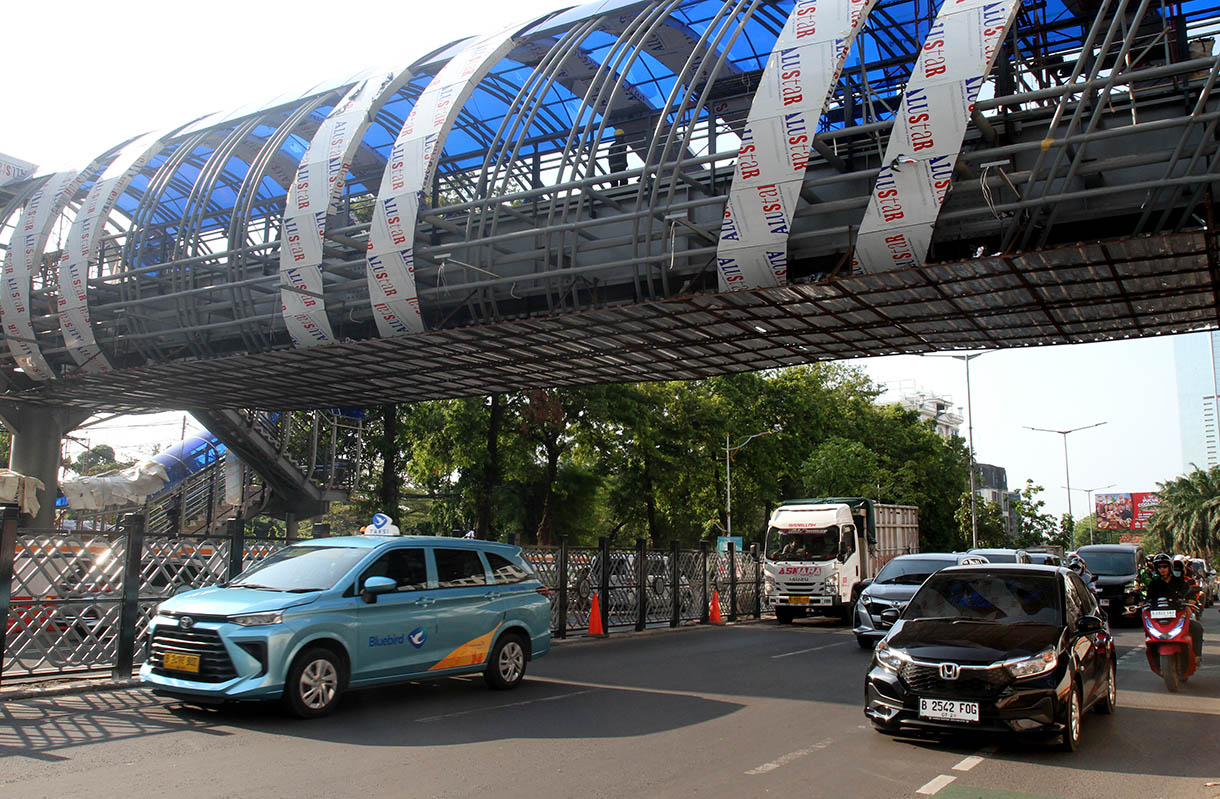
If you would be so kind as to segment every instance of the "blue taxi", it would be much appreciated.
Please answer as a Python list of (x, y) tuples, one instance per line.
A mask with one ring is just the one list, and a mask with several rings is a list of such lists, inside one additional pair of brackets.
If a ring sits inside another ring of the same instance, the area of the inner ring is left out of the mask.
[(317, 539), (293, 544), (266, 558), (225, 585), (188, 591), (161, 603), (148, 629), (147, 656), (139, 677), (157, 693), (190, 703), (209, 704), (232, 700), (281, 699), (289, 711), (304, 718), (322, 716), (333, 710), (346, 689), (393, 682), (482, 672), (493, 689), (513, 689), (523, 678), (528, 661), (548, 653), (550, 645), (550, 605), (547, 592), (515, 546), (477, 540), (400, 536), (389, 518), (379, 515), (369, 529), (381, 534)]

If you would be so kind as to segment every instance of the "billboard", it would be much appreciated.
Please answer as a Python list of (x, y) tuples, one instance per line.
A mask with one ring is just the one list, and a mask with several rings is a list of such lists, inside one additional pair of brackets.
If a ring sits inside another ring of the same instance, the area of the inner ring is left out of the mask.
[(1147, 528), (1147, 521), (1159, 504), (1159, 495), (1153, 492), (1121, 493), (1101, 494), (1095, 495), (1095, 510), (1098, 529), (1125, 530), (1143, 530)]

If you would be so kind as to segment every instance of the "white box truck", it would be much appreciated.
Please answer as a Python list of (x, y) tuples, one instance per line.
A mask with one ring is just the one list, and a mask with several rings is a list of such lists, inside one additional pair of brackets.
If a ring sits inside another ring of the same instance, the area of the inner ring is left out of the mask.
[(919, 552), (918, 508), (914, 506), (878, 504), (867, 498), (791, 499), (780, 505), (769, 520), (764, 552), (764, 589), (779, 624), (789, 623), (797, 617), (815, 614), (836, 616), (848, 623), (863, 580), (874, 576), (889, 559), (898, 555)]

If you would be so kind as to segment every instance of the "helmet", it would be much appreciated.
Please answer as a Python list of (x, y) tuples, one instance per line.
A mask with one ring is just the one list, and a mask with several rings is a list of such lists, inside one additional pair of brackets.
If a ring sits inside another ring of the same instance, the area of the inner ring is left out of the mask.
[(1161, 565), (1168, 566), (1172, 566), (1172, 560), (1168, 554), (1164, 553), (1159, 553), (1152, 558), (1152, 565), (1154, 569), (1158, 569)]
[(1171, 562), (1171, 570), (1174, 575), (1183, 576), (1185, 569), (1185, 562), (1182, 560), (1176, 559)]
[(1067, 563), (1067, 567), (1078, 574), (1082, 573), (1085, 568), (1085, 562), (1078, 554), (1073, 554), (1068, 557)]

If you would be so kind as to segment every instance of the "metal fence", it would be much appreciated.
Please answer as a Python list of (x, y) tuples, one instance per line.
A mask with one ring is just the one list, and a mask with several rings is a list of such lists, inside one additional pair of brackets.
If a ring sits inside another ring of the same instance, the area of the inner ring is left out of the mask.
[(604, 537), (596, 548), (569, 547), (563, 537), (557, 547), (523, 547), (523, 554), (551, 593), (551, 625), (553, 635), (560, 638), (588, 632), (595, 600), (604, 630), (631, 628), (638, 630), (659, 625), (677, 626), (685, 622), (709, 622), (713, 600), (726, 620), (734, 621), (743, 616), (759, 618), (763, 610), (761, 563), (754, 552), (714, 551), (705, 543), (697, 550), (682, 550), (674, 541), (668, 550), (650, 549), (642, 539), (632, 548), (611, 548)]
[(244, 522), (232, 519), (224, 535), (145, 535), (143, 516), (126, 515), (118, 529), (106, 532), (18, 530), (16, 509), (5, 505), (0, 528), (0, 608), (4, 614), (0, 628), (0, 678), (58, 675), (108, 670), (117, 676), (129, 676), (144, 656), (140, 642), (157, 605), (183, 587), (194, 588), (221, 583), (288, 543), (284, 540), (246, 537)]
[[(0, 678), (24, 678), (104, 671), (126, 678), (143, 661), (142, 641), (157, 604), (184, 588), (197, 588), (224, 582), (291, 541), (248, 537), (242, 520), (232, 520), (223, 536), (146, 534), (143, 515), (126, 515), (118, 528), (106, 532), (18, 530), (16, 509), (6, 505), (0, 513), (0, 603)], [(668, 550), (648, 549), (641, 540), (634, 548), (611, 548), (605, 538), (594, 548), (567, 547), (566, 538), (556, 547), (525, 547), (522, 551), (550, 592), (552, 633), (559, 638), (587, 632), (595, 600), (604, 630), (708, 622), (714, 598), (725, 620), (761, 616), (761, 565), (752, 553), (679, 549), (675, 541)]]

